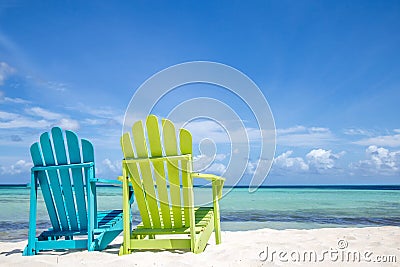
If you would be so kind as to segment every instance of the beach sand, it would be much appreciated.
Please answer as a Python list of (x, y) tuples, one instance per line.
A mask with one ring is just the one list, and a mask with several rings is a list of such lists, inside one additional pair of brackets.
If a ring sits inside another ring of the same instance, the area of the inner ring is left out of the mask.
[(53, 251), (41, 252), (39, 256), (23, 257), (21, 253), (27, 242), (0, 242), (0, 266), (99, 266), (172, 266), (176, 267), (181, 266), (311, 266), (400, 266), (400, 227), (385, 226), (385, 227), (349, 228), (331, 228), (307, 230), (281, 230), (263, 229), (251, 231), (222, 232), (222, 244), (216, 246), (213, 235), (204, 252), (200, 254), (194, 254), (190, 252), (176, 251), (153, 251), (135, 252), (129, 255), (118, 256), (119, 245), (122, 241), (121, 235), (105, 250), (101, 252), (73, 251)]

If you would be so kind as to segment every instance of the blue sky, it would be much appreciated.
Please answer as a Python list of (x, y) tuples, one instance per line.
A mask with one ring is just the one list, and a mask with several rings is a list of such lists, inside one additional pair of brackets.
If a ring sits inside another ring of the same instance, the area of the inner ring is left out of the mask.
[[(277, 143), (274, 164), (265, 184), (399, 184), (400, 178), (400, 51), (400, 3), (396, 1), (177, 1), (171, 3), (164, 1), (148, 3), (144, 1), (1, 1), (0, 6), (0, 183), (24, 183), (29, 181), (30, 156), (29, 147), (41, 133), (56, 125), (75, 130), (82, 137), (90, 139), (95, 145), (98, 175), (110, 179), (119, 174), (121, 155), (119, 141), (125, 111), (134, 92), (147, 79), (159, 71), (176, 64), (196, 60), (220, 62), (242, 71), (256, 83), (267, 99), (274, 116), (277, 132)], [(208, 96), (230, 104), (236, 100), (224, 91), (212, 86), (193, 85), (174, 95), (167, 96), (165, 101), (158, 106), (158, 115), (162, 116), (177, 103), (191, 97)], [(224, 173), (230, 150), (217, 142), (218, 154), (208, 171)], [(201, 121), (192, 124), (191, 129), (197, 141), (207, 128), (211, 139), (220, 133), (215, 124)], [(251, 175), (256, 163), (256, 156), (251, 155), (245, 175)], [(238, 104), (236, 111), (252, 122), (247, 109)]]

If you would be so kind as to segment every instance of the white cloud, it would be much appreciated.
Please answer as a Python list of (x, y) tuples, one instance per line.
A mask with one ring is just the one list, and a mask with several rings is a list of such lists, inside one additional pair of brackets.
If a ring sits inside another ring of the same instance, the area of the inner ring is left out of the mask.
[(199, 172), (204, 170), (204, 169), (210, 165), (213, 159), (212, 158), (205, 155), (199, 155), (193, 157), (193, 169), (195, 172)]
[(399, 147), (400, 147), (400, 134), (398, 130), (399, 129), (394, 129), (395, 134), (389, 135), (385, 135), (367, 138), (362, 139), (358, 141), (355, 141), (354, 144), (362, 145), (365, 146), (369, 146), (373, 145), (378, 146)]
[(314, 149), (307, 154), (306, 157), (308, 161), (309, 166), (318, 172), (334, 168), (336, 160), (340, 158), (344, 153), (345, 152), (343, 152), (336, 154), (331, 152), (333, 151), (329, 150), (319, 149)]
[[(226, 167), (222, 163), (216, 163), (216, 161), (221, 161), (225, 159), (228, 155), (224, 154), (218, 154), (211, 156), (207, 156), (209, 155), (201, 154), (203, 155), (198, 155), (193, 157), (193, 169), (196, 173), (197, 172), (216, 170), (226, 170)], [(222, 168), (221, 164), (225, 167)]]
[(119, 161), (115, 161), (113, 162), (109, 159), (107, 158), (102, 161), (102, 165), (96, 167), (99, 168), (99, 173), (104, 173), (104, 171), (110, 171), (114, 174), (120, 174), (121, 172), (121, 166), (122, 166), (120, 162)]
[(218, 175), (223, 175), (226, 171), (226, 166), (224, 164), (220, 163), (213, 163), (212, 165), (205, 170), (205, 172), (212, 173)]
[(271, 161), (266, 159), (262, 159), (254, 162), (248, 161), (246, 169), (246, 173), (252, 175), (256, 173), (257, 167), (259, 171), (263, 169), (265, 169), (264, 170), (270, 167), (270, 165)]
[(246, 169), (246, 173), (250, 174), (254, 174), (257, 166), (257, 162), (254, 162), (248, 161)]
[(11, 67), (6, 63), (4, 62), (0, 62), (0, 86), (4, 84), (4, 82), (7, 78), (10, 75), (14, 73), (15, 73), (15, 69)]
[(390, 151), (385, 148), (372, 145), (367, 148), (365, 152), (367, 158), (366, 160), (362, 160), (354, 164), (350, 164), (350, 167), (355, 170), (360, 172), (364, 175), (369, 175), (373, 174), (377, 175), (389, 175), (398, 174), (400, 169), (400, 151)]
[(34, 165), (30, 162), (26, 162), (25, 160), (19, 160), (14, 164), (13, 164), (8, 167), (3, 167), (5, 166), (0, 167), (1, 173), (1, 174), (16, 175), (14, 174), (26, 173), (30, 171), (30, 168)]
[(37, 129), (49, 127), (51, 123), (45, 120), (39, 120), (20, 115), (21, 114), (12, 113), (8, 112), (0, 111), (0, 129), (4, 129), (21, 128), (25, 127), (30, 128), (35, 128)]
[(18, 118), (21, 115), (14, 113), (12, 113), (4, 111), (0, 111), (0, 120), (10, 120)]
[(293, 151), (288, 151), (283, 153), (275, 158), (273, 162), (273, 172), (280, 174), (293, 173), (297, 174), (312, 173), (325, 173), (331, 170), (337, 170), (336, 165), (336, 161), (346, 152), (334, 153), (330, 150), (318, 149), (314, 149), (306, 154), (305, 158), (301, 157), (292, 157)]
[(304, 172), (309, 170), (309, 166), (308, 165), (304, 160), (303, 158), (299, 157), (290, 157), (293, 153), (293, 151), (288, 151), (283, 153), (274, 159), (273, 163), (273, 167), (274, 169), (291, 171), (296, 172)]
[(79, 125), (78, 121), (72, 119), (64, 118), (58, 121), (57, 125), (58, 126), (65, 130), (75, 130), (79, 129)]

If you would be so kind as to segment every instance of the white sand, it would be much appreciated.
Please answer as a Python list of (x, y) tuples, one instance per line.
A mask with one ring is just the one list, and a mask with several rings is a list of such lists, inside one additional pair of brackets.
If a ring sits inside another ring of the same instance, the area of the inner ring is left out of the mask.
[[(73, 251), (43, 252), (39, 255), (30, 257), (22, 257), (21, 253), (27, 242), (0, 242), (0, 266), (107, 266), (203, 266), (311, 266), (345, 266), (349, 265), (356, 266), (400, 266), (400, 227), (370, 227), (366, 228), (336, 228), (308, 230), (278, 230), (264, 229), (252, 231), (222, 232), (222, 244), (215, 245), (213, 236), (203, 253), (197, 255), (189, 252), (173, 251), (153, 251), (137, 252), (124, 256), (117, 255), (122, 238), (121, 236), (116, 239), (109, 248), (101, 252)], [(360, 263), (357, 259), (355, 264), (353, 260), (361, 254)], [(380, 259), (393, 262), (376, 262)], [(268, 259), (266, 253), (268, 247)], [(311, 253), (312, 259), (308, 259)], [(315, 264), (315, 256), (318, 256)], [(306, 253), (306, 259), (303, 258)]]

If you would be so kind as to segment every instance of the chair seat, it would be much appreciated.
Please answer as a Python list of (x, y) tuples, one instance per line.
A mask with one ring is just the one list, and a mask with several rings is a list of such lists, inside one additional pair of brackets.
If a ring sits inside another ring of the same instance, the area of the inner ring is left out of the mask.
[(98, 227), (99, 229), (108, 228), (109, 228), (115, 225), (118, 221), (122, 220), (123, 212), (122, 210), (111, 210), (107, 211), (100, 211), (97, 213)]
[[(97, 214), (98, 228), (94, 230), (95, 234), (103, 232), (106, 229), (112, 227), (120, 221), (122, 220), (123, 213), (122, 210), (108, 210), (106, 211), (99, 211)], [(49, 230), (45, 231), (40, 235), (39, 240), (44, 239), (51, 237), (70, 236), (87, 235), (87, 229), (79, 230), (53, 230), (51, 227)]]
[[(161, 222), (161, 228), (146, 228), (141, 222), (132, 232), (133, 235), (142, 235), (173, 234), (190, 234), (190, 227), (186, 226), (179, 228), (165, 228)], [(213, 221), (214, 213), (213, 207), (195, 207), (195, 230), (197, 234), (204, 230), (209, 223)], [(182, 209), (182, 224), (185, 225), (184, 214), (184, 209)], [(171, 216), (172, 226), (174, 223), (173, 216), (171, 210)], [(161, 210), (160, 212), (160, 218), (161, 216)]]

